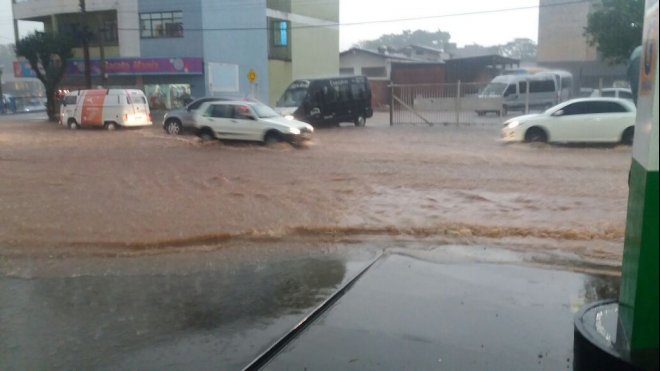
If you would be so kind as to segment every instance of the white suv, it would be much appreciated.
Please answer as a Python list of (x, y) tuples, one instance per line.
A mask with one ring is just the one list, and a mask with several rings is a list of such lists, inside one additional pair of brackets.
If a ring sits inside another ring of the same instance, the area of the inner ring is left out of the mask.
[(194, 123), (200, 137), (204, 139), (222, 139), (252, 141), (257, 141), (269, 144), (281, 141), (285, 141), (293, 143), (300, 143), (311, 139), (314, 128), (306, 123), (292, 119), (282, 117), (271, 108), (259, 102), (231, 101), (204, 102), (196, 112), (194, 118)]

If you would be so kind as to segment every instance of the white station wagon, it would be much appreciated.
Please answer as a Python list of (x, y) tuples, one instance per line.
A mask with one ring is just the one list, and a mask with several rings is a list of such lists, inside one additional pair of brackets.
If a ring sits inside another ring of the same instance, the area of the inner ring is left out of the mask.
[(312, 126), (303, 122), (283, 117), (266, 105), (258, 102), (232, 101), (219, 101), (217, 102), (207, 102), (201, 105), (195, 114), (194, 121), (199, 136), (203, 139), (223, 139), (262, 142), (266, 144), (270, 144), (281, 141), (285, 141), (293, 143), (300, 143), (311, 139), (314, 130)]
[(501, 139), (506, 142), (570, 142), (615, 143), (632, 144), (634, 136), (634, 127), (636, 116), (636, 108), (631, 101), (613, 98), (581, 98), (564, 102), (550, 108), (543, 113), (520, 116), (507, 120), (501, 130)]

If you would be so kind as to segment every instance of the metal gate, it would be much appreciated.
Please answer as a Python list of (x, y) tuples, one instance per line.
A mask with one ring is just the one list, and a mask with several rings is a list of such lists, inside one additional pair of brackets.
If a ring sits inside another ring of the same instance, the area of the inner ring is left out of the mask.
[(390, 85), (390, 125), (405, 124), (449, 125), (474, 124), (496, 124), (502, 122), (502, 98), (489, 98), (479, 97), (479, 94), (486, 85), (481, 83), (463, 83), (459, 82), (447, 84), (420, 84)]

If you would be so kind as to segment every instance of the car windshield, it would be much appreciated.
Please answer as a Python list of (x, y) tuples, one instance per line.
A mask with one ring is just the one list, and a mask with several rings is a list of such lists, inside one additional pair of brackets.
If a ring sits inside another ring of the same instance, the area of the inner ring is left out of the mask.
[(509, 84), (501, 83), (489, 83), (483, 90), (481, 94), (481, 95), (486, 97), (493, 96), (501, 96), (508, 85)]
[(301, 88), (296, 88), (292, 89), (287, 89), (280, 98), (277, 103), (277, 107), (299, 107), (302, 103), (307, 93), (307, 89)]
[(264, 104), (259, 103), (255, 103), (250, 105), (259, 118), (266, 118), (279, 117), (281, 116), (270, 107)]

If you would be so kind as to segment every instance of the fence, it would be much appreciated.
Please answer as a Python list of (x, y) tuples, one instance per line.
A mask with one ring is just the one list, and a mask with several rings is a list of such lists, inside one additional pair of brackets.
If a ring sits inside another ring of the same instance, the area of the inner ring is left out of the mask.
[(447, 125), (452, 124), (458, 125), (465, 124), (493, 124), (502, 122), (502, 105), (503, 101), (501, 97), (487, 98), (479, 97), (479, 94), (487, 84), (483, 83), (458, 83), (448, 84), (426, 84), (404, 85), (390, 85), (391, 92), (390, 113), (390, 124), (426, 124), (430, 125), (441, 124)]

